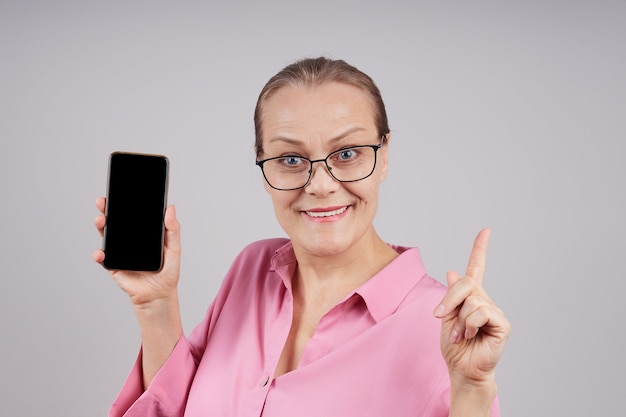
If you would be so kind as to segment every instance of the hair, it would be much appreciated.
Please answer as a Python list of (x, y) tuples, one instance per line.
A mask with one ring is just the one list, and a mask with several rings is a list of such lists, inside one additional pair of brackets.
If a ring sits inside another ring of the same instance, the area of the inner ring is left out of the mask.
[(287, 66), (271, 78), (269, 80), (260, 92), (255, 109), (254, 117), (255, 131), (255, 149), (257, 157), (263, 155), (262, 138), (262, 120), (264, 104), (272, 95), (282, 88), (290, 86), (296, 87), (317, 86), (331, 82), (341, 83), (356, 87), (370, 96), (374, 113), (375, 123), (380, 137), (389, 133), (388, 120), (384, 103), (380, 91), (372, 79), (366, 74), (342, 60), (334, 60), (324, 57), (308, 58), (297, 61)]

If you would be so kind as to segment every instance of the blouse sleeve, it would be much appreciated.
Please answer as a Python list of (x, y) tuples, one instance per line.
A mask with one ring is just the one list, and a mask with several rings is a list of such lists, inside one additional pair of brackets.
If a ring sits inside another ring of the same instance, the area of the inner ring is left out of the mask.
[(209, 335), (209, 329), (214, 319), (214, 312), (216, 308), (215, 302), (209, 307), (205, 318), (191, 333), (188, 338), (183, 335), (178, 341), (168, 359), (157, 373), (148, 388), (144, 390), (142, 362), (142, 354), (141, 350), (129, 375), (117, 397), (109, 411), (109, 417), (182, 417), (185, 409), (189, 391), (201, 358), (204, 352)]
[(188, 337), (181, 336), (170, 356), (152, 380), (148, 388), (144, 390), (143, 381), (142, 356), (141, 349), (135, 364), (121, 390), (109, 411), (109, 417), (182, 417), (185, 409), (190, 388), (196, 373), (201, 358), (204, 353), (212, 329), (223, 305), (232, 287), (232, 281), (237, 275), (230, 272), (224, 281), (215, 299), (209, 308), (203, 321), (195, 327)]
[(197, 368), (197, 363), (187, 339), (183, 335), (177, 343), (169, 358), (155, 376), (150, 385), (145, 391), (143, 385), (142, 352), (140, 352), (134, 366), (116, 399), (110, 408), (109, 417), (169, 417), (182, 416), (184, 411), (189, 389)]
[[(134, 366), (116, 399), (110, 409), (108, 417), (183, 417), (189, 392), (201, 359), (205, 351), (209, 339), (224, 306), (238, 277), (252, 274), (249, 264), (251, 258), (255, 267), (267, 270), (269, 261), (277, 246), (285, 245), (286, 239), (276, 239), (250, 246), (239, 255), (228, 272), (213, 302), (208, 309), (205, 318), (187, 337), (181, 336), (170, 356), (152, 380), (148, 388), (144, 390), (141, 350)], [(261, 252), (266, 253), (265, 257), (260, 256)]]

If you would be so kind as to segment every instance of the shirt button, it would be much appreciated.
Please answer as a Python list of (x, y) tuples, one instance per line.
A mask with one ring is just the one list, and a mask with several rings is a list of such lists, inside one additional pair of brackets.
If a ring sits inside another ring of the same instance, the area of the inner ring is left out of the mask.
[(270, 377), (268, 376), (262, 381), (261, 386), (261, 387), (265, 387), (269, 383)]

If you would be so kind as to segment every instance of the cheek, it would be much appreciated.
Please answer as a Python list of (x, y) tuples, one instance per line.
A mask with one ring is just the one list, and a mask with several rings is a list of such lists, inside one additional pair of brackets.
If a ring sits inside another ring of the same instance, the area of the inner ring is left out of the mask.
[(291, 191), (281, 191), (273, 189), (266, 185), (266, 189), (270, 195), (272, 200), (273, 205), (277, 215), (285, 210), (290, 208), (297, 197), (297, 192)]
[(378, 177), (373, 177), (368, 178), (369, 181), (363, 182), (352, 183), (352, 185), (346, 188), (349, 192), (357, 197), (363, 203), (369, 205), (374, 205), (377, 203), (380, 184)]

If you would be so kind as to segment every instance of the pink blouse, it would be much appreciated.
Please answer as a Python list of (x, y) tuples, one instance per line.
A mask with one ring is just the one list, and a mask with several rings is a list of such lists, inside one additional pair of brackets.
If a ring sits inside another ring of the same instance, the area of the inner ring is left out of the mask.
[[(440, 322), (432, 312), (445, 293), (445, 287), (427, 275), (417, 248), (393, 247), (400, 255), (382, 270), (323, 316), (314, 334), (305, 347), (298, 368), (274, 379), (273, 375), (290, 329), (293, 306), (291, 279), (296, 267), (296, 260), (290, 241), (283, 239), (270, 239), (253, 243), (244, 249), (235, 260), (205, 318), (187, 338), (182, 337), (166, 362), (144, 392), (142, 379), (141, 354), (110, 411), (110, 417), (184, 416), (189, 417), (212, 416), (219, 417), (238, 416), (293, 417), (348, 416), (371, 417), (449, 416), (449, 381), (447, 368), (439, 349)], [(493, 407), (492, 416), (500, 416), (497, 399)]]

